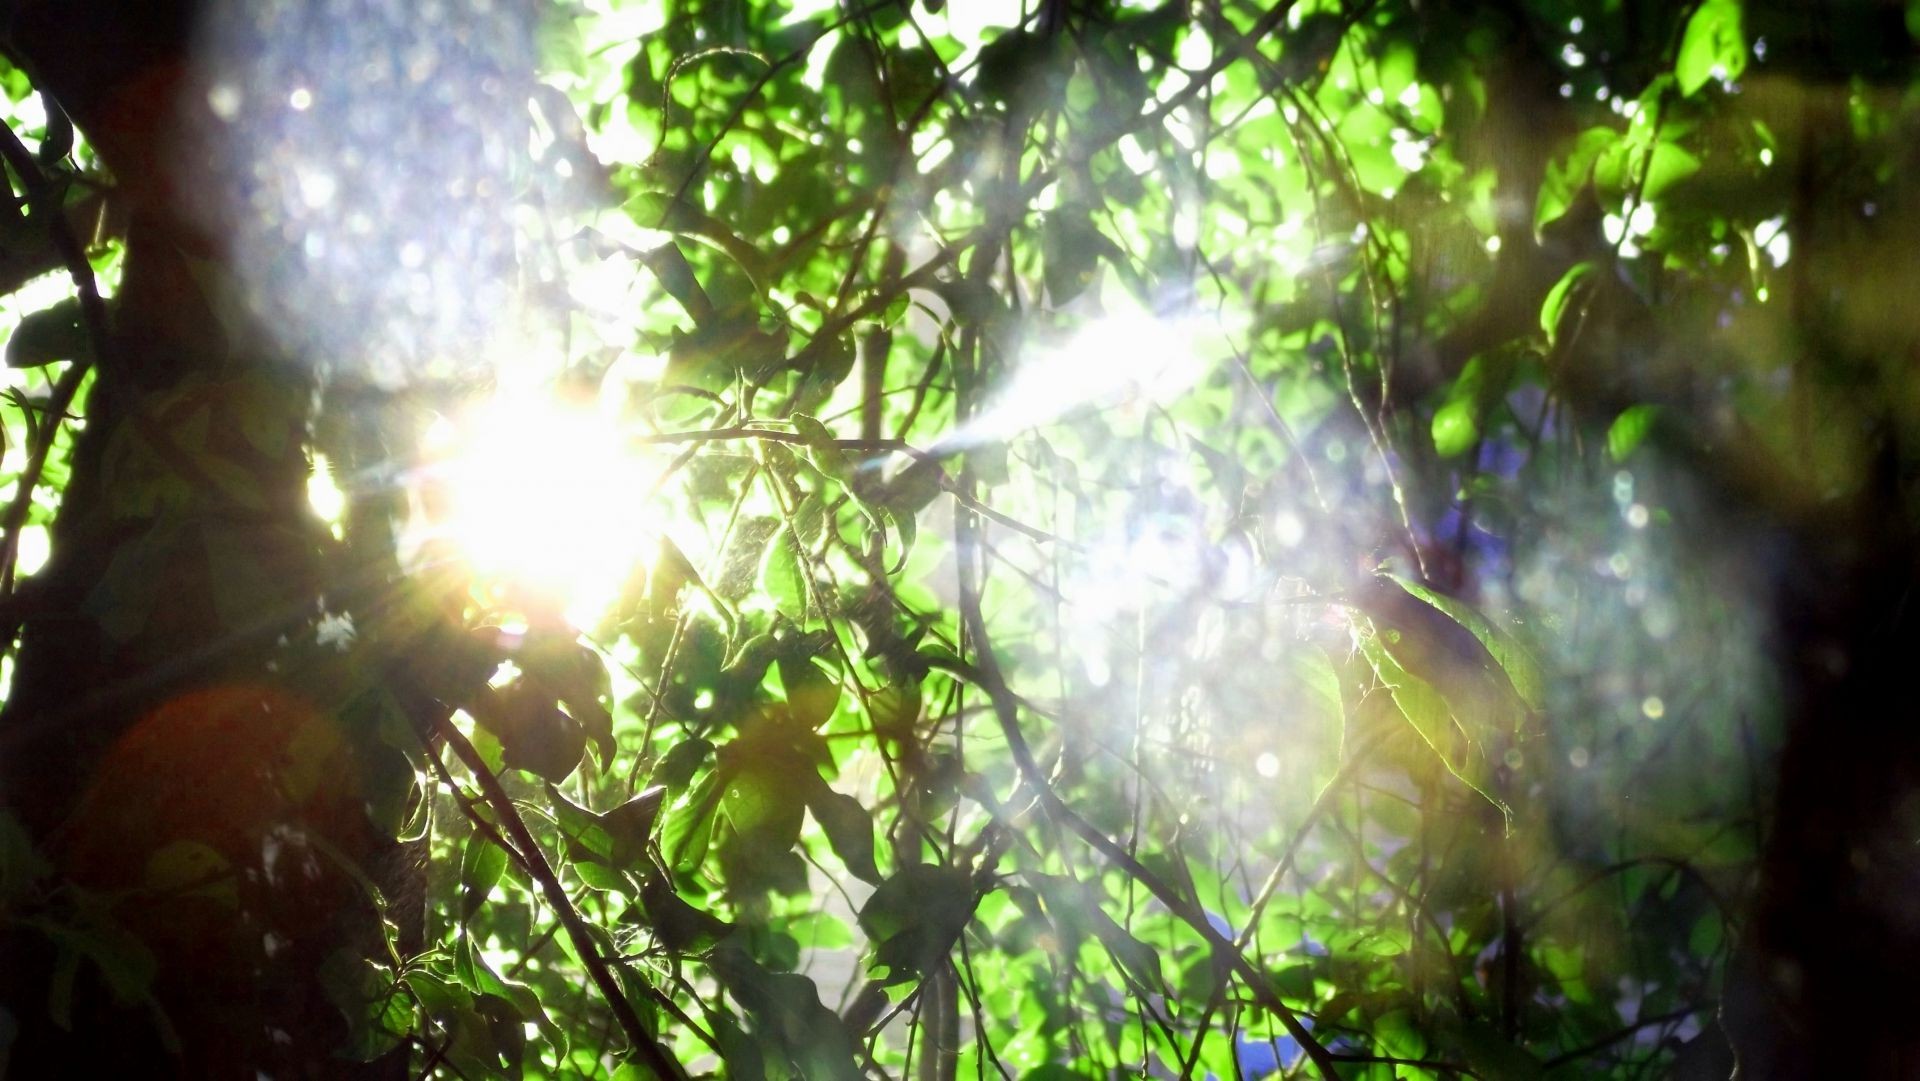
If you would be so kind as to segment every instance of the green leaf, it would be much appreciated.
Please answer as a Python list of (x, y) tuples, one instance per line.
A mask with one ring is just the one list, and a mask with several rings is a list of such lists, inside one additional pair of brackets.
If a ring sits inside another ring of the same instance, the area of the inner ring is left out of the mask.
[(797, 541), (790, 529), (782, 528), (775, 531), (768, 541), (761, 566), (760, 585), (766, 596), (782, 610), (789, 612), (805, 612), (807, 598), (803, 564)]
[(1659, 416), (1659, 406), (1650, 404), (1638, 404), (1630, 407), (1620, 413), (1610, 425), (1607, 434), (1607, 447), (1610, 458), (1616, 462), (1623, 462), (1634, 453), (1647, 438)]
[(504, 873), (508, 861), (507, 853), (499, 846), (476, 831), (469, 835), (463, 849), (460, 871), (460, 919), (462, 923), (469, 921), (485, 903), (489, 893)]
[(1498, 808), (1510, 820), (1512, 810), (1494, 793), (1492, 770), (1482, 743), (1462, 722), (1440, 691), (1431, 683), (1407, 671), (1388, 647), (1384, 636), (1398, 632), (1376, 628), (1361, 636), (1361, 652), (1398, 710), (1450, 773)]
[(1502, 1035), (1496, 1028), (1479, 1019), (1467, 1019), (1441, 1026), (1441, 1033), (1455, 1049), (1460, 1058), (1473, 1067), (1477, 1075), (1489, 1081), (1535, 1081), (1543, 1075), (1544, 1068), (1540, 1060)]
[(662, 833), (661, 846), (670, 868), (677, 874), (692, 874), (705, 861), (711, 845), (716, 816), (723, 794), (718, 773), (710, 773), (683, 800), (682, 805), (669, 814)]
[(822, 668), (806, 656), (795, 656), (790, 651), (779, 658), (778, 667), (786, 695), (789, 713), (794, 721), (810, 729), (818, 729), (829, 720), (837, 707), (841, 694), (840, 684)]
[(692, 905), (676, 892), (659, 875), (651, 875), (642, 885), (641, 902), (655, 937), (670, 951), (677, 954), (691, 954), (707, 949), (731, 933), (732, 925)]
[(1742, 24), (1742, 5), (1739, 0), (1706, 0), (1688, 21), (1675, 62), (1676, 82), (1683, 95), (1692, 96), (1712, 78), (1736, 79), (1744, 72), (1747, 60), (1747, 46)]
[(318, 979), (329, 999), (347, 1020), (348, 1036), (346, 1045), (336, 1052), (350, 1061), (370, 1062), (391, 1050), (413, 1031), (415, 1019), (411, 1003), (401, 986), (385, 972), (349, 949), (333, 951), (321, 964)]
[(668, 791), (664, 786), (651, 787), (611, 810), (597, 814), (575, 804), (550, 783), (546, 788), (549, 804), (576, 860), (593, 860), (615, 870), (625, 870), (638, 864), (646, 854), (653, 827)]
[(798, 839), (804, 810), (804, 799), (800, 790), (805, 780), (818, 781), (817, 773), (803, 778), (795, 775), (793, 761), (757, 757), (732, 770), (725, 784), (722, 805), (728, 821), (738, 833), (755, 843), (756, 847), (775, 852), (789, 850)]
[(668, 294), (678, 301), (696, 323), (704, 323), (713, 317), (714, 306), (697, 279), (684, 254), (676, 243), (668, 243), (643, 254), (639, 260), (652, 271)]
[(700, 738), (692, 738), (678, 743), (664, 755), (655, 767), (651, 777), (653, 782), (666, 788), (669, 794), (676, 795), (684, 791), (695, 773), (713, 754), (713, 746), (710, 741)]
[(1469, 450), (1481, 439), (1485, 416), (1508, 390), (1516, 363), (1511, 352), (1504, 349), (1472, 358), (1449, 390), (1448, 399), (1436, 412), (1431, 427), (1436, 452), (1444, 458), (1456, 456)]
[(1479, 440), (1480, 432), (1475, 404), (1471, 398), (1458, 398), (1443, 405), (1435, 414), (1432, 424), (1432, 436), (1436, 452), (1443, 458), (1454, 457), (1467, 451)]
[(661, 192), (644, 192), (628, 199), (624, 209), (636, 224), (699, 239), (721, 250), (744, 271), (757, 289), (764, 293), (770, 284), (773, 270), (772, 262), (755, 247), (719, 221), (669, 193)]
[(0, 911), (5, 911), (12, 902), (21, 897), (38, 881), (52, 870), (52, 866), (35, 847), (28, 832), (15, 816), (4, 807), (0, 807)]
[(668, 793), (664, 786), (655, 786), (644, 790), (622, 804), (599, 815), (600, 826), (610, 836), (612, 865), (616, 867), (629, 868), (637, 864), (645, 854), (651, 839), (652, 832)]
[(1548, 293), (1541, 308), (1540, 324), (1550, 347), (1557, 344), (1561, 327), (1576, 286), (1596, 271), (1595, 265), (1589, 261), (1583, 261), (1568, 269)]
[(816, 467), (823, 473), (837, 481), (845, 483), (852, 477), (852, 467), (845, 452), (839, 447), (833, 434), (820, 420), (803, 413), (797, 413), (790, 419), (796, 432), (806, 440), (810, 455)]
[(1531, 710), (1543, 709), (1546, 693), (1546, 680), (1539, 663), (1530, 650), (1510, 634), (1496, 627), (1478, 612), (1463, 602), (1430, 589), (1410, 579), (1396, 575), (1386, 575), (1413, 597), (1440, 611), (1474, 636), (1486, 650), (1505, 675), (1522, 702)]
[(482, 691), (468, 707), (477, 721), (499, 739), (505, 766), (526, 770), (555, 784), (563, 781), (576, 769), (586, 750), (588, 736), (581, 724), (560, 710), (554, 696), (527, 678), (501, 688)]
[(1565, 215), (1589, 181), (1599, 156), (1618, 142), (1620, 135), (1614, 128), (1597, 127), (1581, 132), (1566, 156), (1548, 164), (1537, 198), (1534, 222), (1535, 235)]
[(880, 884), (858, 913), (859, 922), (874, 946), (873, 964), (886, 971), (882, 982), (892, 985), (921, 977), (942, 963), (974, 913), (975, 893), (971, 876), (963, 870), (924, 863), (906, 866)]
[(868, 697), (870, 721), (876, 732), (895, 738), (908, 738), (919, 716), (923, 702), (920, 680), (909, 676), (903, 676), (890, 682)]
[(864, 881), (877, 884), (882, 880), (875, 862), (874, 827), (870, 813), (856, 798), (835, 791), (822, 782), (809, 797), (808, 808), (826, 836), (831, 847), (852, 874)]
[(1698, 158), (1669, 140), (1655, 144), (1647, 165), (1640, 198), (1650, 202), (1658, 200), (1677, 184), (1699, 171), (1702, 166)]
[[(855, 1063), (855, 1043), (840, 1017), (820, 1002), (817, 988), (807, 976), (770, 971), (733, 942), (719, 944), (708, 956), (709, 968), (755, 1022), (755, 1042), (767, 1057), (778, 1055), (786, 1064), (791, 1076), (812, 1081), (858, 1081), (865, 1076)], [(729, 1067), (735, 1062), (729, 1054)]]
[(1084, 207), (1062, 208), (1047, 214), (1042, 225), (1042, 248), (1047, 296), (1055, 308), (1065, 304), (1084, 292), (1092, 282), (1099, 258), (1110, 244), (1094, 224)]
[(1027, 93), (1042, 72), (1043, 65), (1053, 50), (1049, 41), (1019, 28), (1001, 33), (981, 49), (973, 88), (989, 101), (1006, 104)]

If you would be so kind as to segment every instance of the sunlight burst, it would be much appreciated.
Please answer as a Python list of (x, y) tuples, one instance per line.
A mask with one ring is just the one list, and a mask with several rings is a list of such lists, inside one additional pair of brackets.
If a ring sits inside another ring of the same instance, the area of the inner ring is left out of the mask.
[(589, 409), (563, 405), (539, 394), (498, 396), (463, 415), (445, 420), (429, 433), (428, 497), (422, 539), (450, 543), (490, 601), (557, 612), (575, 627), (591, 628), (607, 611), (646, 550), (652, 523), (646, 506), (653, 474), (610, 419)]

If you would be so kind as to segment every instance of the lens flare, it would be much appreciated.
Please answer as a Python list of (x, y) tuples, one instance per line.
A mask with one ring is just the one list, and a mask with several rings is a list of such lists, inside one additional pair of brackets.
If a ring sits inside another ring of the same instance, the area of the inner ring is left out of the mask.
[(562, 404), (537, 394), (499, 395), (460, 416), (442, 419), (428, 435), (430, 463), (426, 469), (424, 510), (415, 542), (436, 541), (453, 548), (489, 601), (559, 613), (573, 626), (589, 629), (607, 612), (630, 573), (647, 551), (653, 524), (646, 505), (654, 474), (611, 419), (593, 410)]

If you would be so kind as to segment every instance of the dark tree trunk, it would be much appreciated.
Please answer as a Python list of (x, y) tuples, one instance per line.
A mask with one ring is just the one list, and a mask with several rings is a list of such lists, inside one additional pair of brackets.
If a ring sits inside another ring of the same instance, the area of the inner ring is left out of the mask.
[[(191, 133), (206, 100), (188, 61), (195, 4), (84, 2), (18, 4), (7, 40), (42, 89), (66, 108), (110, 168), (130, 213), (125, 266), (53, 534), (53, 558), (15, 600), (24, 613), (12, 693), (0, 720), (0, 802), (26, 826), (62, 876), (86, 892), (49, 903), (47, 919), (79, 929), (79, 940), (14, 927), (0, 944), (0, 999), (20, 1030), (11, 1065), (15, 1076), (342, 1077), (361, 1069), (335, 1056), (349, 1030), (329, 985), (353, 987), (380, 946), (380, 926), (355, 873), (379, 865), (393, 844), (370, 827), (356, 788), (353, 749), (330, 710), (288, 686), (275, 656), (310, 631), (323, 583), (325, 533), (305, 506), (306, 443), (312, 387), (304, 370), (255, 347), (265, 337), (221, 322), (204, 292), (209, 274), (230, 273), (221, 241), (191, 201), (214, 184)], [(392, 1059), (368, 1072), (404, 1076), (404, 1061)]]

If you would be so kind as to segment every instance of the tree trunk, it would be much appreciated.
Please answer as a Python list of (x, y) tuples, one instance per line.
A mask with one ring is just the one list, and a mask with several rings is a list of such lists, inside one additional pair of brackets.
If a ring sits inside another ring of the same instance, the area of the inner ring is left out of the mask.
[[(372, 977), (382, 929), (357, 876), (390, 853), (393, 841), (371, 827), (358, 789), (356, 749), (332, 706), (288, 679), (287, 651), (310, 641), (324, 579), (326, 534), (305, 504), (306, 447), (312, 387), (304, 368), (276, 358), (253, 329), (221, 322), (206, 285), (229, 272), (221, 239), (189, 201), (213, 186), (191, 134), (207, 99), (188, 62), (195, 4), (21, 3), (8, 40), (39, 86), (66, 109), (112, 171), (131, 216), (125, 263), (54, 528), (52, 558), (15, 599), (24, 612), (11, 696), (0, 719), (0, 797), (71, 886), (35, 913), (39, 927), (10, 922), (0, 953), (0, 1000), (20, 1030), (10, 1063), (15, 1076), (345, 1077), (359, 1068), (336, 1056), (351, 1031), (341, 1007)], [(404, 1061), (392, 1059), (370, 1072), (404, 1075)]]

